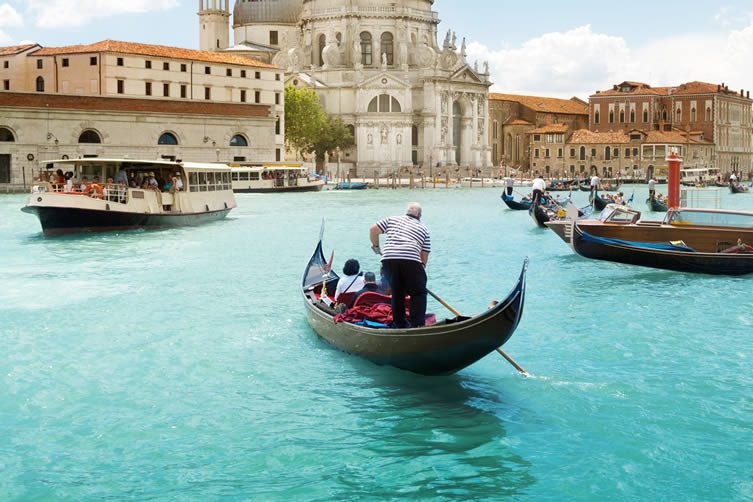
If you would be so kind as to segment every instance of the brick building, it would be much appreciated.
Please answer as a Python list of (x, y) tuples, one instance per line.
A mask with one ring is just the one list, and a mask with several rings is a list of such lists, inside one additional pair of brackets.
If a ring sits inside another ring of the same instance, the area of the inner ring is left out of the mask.
[(714, 152), (711, 156), (711, 163), (723, 172), (748, 171), (753, 167), (753, 137), (752, 104), (749, 91), (735, 91), (723, 84), (712, 84), (700, 82), (691, 82), (672, 87), (652, 87), (644, 83), (627, 81), (605, 91), (600, 91), (590, 97), (589, 129), (593, 132), (625, 132), (636, 129), (649, 134), (653, 131), (682, 134), (686, 138), (696, 139), (704, 144), (711, 143), (714, 147)]
[[(491, 126), (490, 130), (492, 150), (492, 159), (495, 166), (502, 164), (518, 170), (527, 171), (533, 167), (531, 158), (534, 152), (531, 140), (536, 137), (547, 139), (549, 134), (559, 135), (554, 139), (561, 140), (560, 135), (568, 136), (574, 130), (588, 128), (588, 104), (576, 97), (569, 100), (544, 97), (490, 93), (489, 106)], [(549, 169), (553, 170), (552, 164)]]
[(91, 156), (165, 158), (199, 161), (268, 161), (281, 158), (284, 147), (284, 93), (282, 71), (275, 66), (237, 55), (115, 41), (104, 41), (99, 43), (56, 48), (43, 48), (36, 44), (0, 48), (0, 185), (24, 185), (40, 161), (54, 158)]

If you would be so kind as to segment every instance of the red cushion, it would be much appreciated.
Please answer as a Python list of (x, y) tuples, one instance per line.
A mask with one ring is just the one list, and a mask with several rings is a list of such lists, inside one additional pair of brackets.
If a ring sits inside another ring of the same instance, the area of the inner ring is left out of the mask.
[(358, 297), (356, 301), (354, 306), (372, 305), (383, 304), (391, 304), (391, 296), (381, 294), (373, 292), (366, 292)]

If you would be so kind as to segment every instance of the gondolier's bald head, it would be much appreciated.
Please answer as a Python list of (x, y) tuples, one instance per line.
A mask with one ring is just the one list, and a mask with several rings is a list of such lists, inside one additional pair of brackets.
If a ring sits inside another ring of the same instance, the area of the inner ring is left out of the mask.
[(421, 219), (422, 213), (422, 208), (420, 204), (415, 202), (410, 204), (409, 204), (406, 210), (406, 214), (410, 216), (412, 216), (418, 219)]

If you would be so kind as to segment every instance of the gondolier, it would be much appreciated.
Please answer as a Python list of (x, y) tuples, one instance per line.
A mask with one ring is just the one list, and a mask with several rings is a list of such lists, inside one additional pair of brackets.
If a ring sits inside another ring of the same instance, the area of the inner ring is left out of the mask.
[(656, 188), (657, 180), (653, 177), (649, 180), (648, 184), (649, 192), (649, 199), (653, 201), (654, 199), (655, 201), (656, 192)]
[(513, 196), (514, 186), (514, 180), (512, 177), (508, 176), (505, 178), (506, 192), (509, 197)]
[(546, 182), (540, 176), (534, 179), (532, 187), (533, 191), (533, 198), (532, 198), (534, 206), (541, 202), (541, 198), (544, 196), (546, 189)]
[(590, 184), (592, 194), (598, 191), (599, 188), (600, 178), (595, 174), (591, 177)]
[[(405, 215), (386, 218), (371, 227), (370, 238), (374, 252), (381, 255), (384, 268), (392, 289), (392, 308), (393, 322), (392, 327), (400, 329), (411, 327), (420, 327), (425, 325), (427, 295), (425, 266), (428, 262), (431, 245), (430, 236), (426, 227), (421, 223), (422, 209), (418, 203), (413, 203), (408, 206)], [(410, 296), (410, 325), (405, 318), (405, 296)], [(382, 233), (387, 236), (383, 251), (379, 246), (379, 237)]]

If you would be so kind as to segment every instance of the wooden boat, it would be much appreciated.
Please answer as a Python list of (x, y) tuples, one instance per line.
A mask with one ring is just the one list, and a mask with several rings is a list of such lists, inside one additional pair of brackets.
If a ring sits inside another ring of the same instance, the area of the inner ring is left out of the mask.
[(572, 247), (577, 254), (587, 258), (683, 272), (723, 275), (744, 275), (753, 273), (753, 246), (740, 244), (732, 247), (735, 251), (721, 252), (698, 252), (683, 241), (662, 243), (629, 241), (595, 236), (588, 233), (575, 220), (572, 232)]
[(263, 163), (261, 164), (244, 164), (231, 166), (232, 185), (234, 193), (281, 193), (321, 191), (326, 183), (324, 179), (316, 179), (309, 175), (308, 169), (299, 163)]
[(738, 183), (730, 182), (729, 187), (732, 194), (749, 193), (750, 190), (749, 187), (742, 185)]
[[(56, 185), (45, 181), (34, 182), (23, 211), (38, 216), (45, 236), (79, 232), (97, 232), (191, 226), (222, 219), (237, 205), (231, 185), (231, 171), (229, 166), (221, 164), (184, 163), (180, 161), (85, 158), (48, 161), (43, 163), (47, 168), (73, 172), (73, 179), (82, 180), (81, 184)], [(158, 184), (157, 179), (181, 181), (183, 187), (178, 189)], [(154, 179), (154, 185), (136, 186), (136, 179)], [(113, 182), (122, 174), (133, 181), (133, 185)], [(82, 182), (87, 178), (93, 182), (86, 184)]]
[(591, 186), (588, 184), (581, 184), (579, 187), (580, 191), (585, 192), (591, 192)]
[(478, 361), (506, 343), (510, 338), (520, 322), (524, 306), (528, 260), (524, 264), (516, 285), (506, 299), (478, 316), (457, 318), (441, 321), (432, 326), (405, 330), (377, 329), (346, 323), (334, 323), (334, 310), (322, 303), (319, 297), (325, 281), (329, 292), (335, 291), (339, 278), (335, 273), (326, 273), (327, 265), (321, 238), (303, 275), (302, 290), (308, 323), (322, 339), (339, 350), (364, 358), (378, 365), (386, 365), (424, 375), (446, 375), (455, 373)]
[(652, 212), (668, 212), (668, 207), (667, 203), (662, 201), (655, 198), (647, 198), (646, 202)]
[(593, 204), (596, 211), (601, 211), (605, 209), (608, 205), (613, 203), (613, 201), (609, 199), (603, 198), (599, 196), (598, 191), (596, 193), (589, 197), (589, 199)]
[(508, 196), (505, 192), (501, 197), (503, 201), (509, 209), (514, 210), (529, 210), (532, 205), (532, 200), (527, 200), (515, 201), (513, 196)]
[(529, 211), (529, 214), (533, 220), (536, 225), (540, 228), (547, 228), (546, 223), (550, 221), (554, 215), (554, 211), (547, 206), (538, 203), (532, 205)]
[(338, 190), (363, 190), (368, 188), (368, 183), (364, 182), (342, 182), (337, 184), (335, 188)]

